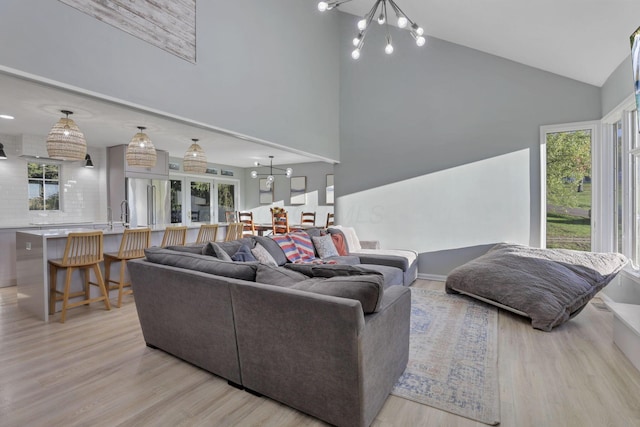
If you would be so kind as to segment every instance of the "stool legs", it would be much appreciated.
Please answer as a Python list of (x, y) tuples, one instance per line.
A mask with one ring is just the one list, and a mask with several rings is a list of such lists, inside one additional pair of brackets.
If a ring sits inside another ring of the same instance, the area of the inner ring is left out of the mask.
[[(64, 288), (63, 292), (57, 291), (57, 278), (58, 266), (50, 263), (50, 285), (49, 314), (55, 313), (56, 302), (62, 299), (62, 306), (60, 322), (64, 324), (66, 317), (67, 309), (82, 305), (100, 301), (104, 301), (107, 310), (111, 309), (110, 303), (101, 271), (98, 264), (94, 264), (90, 266), (82, 267), (84, 278), (83, 291), (71, 293), (71, 284), (73, 271), (79, 267), (62, 267), (66, 269)], [(98, 285), (102, 296), (90, 299), (90, 284)], [(84, 296), (84, 300), (77, 302), (69, 303), (69, 298), (79, 297), (77, 296)], [(90, 282), (90, 272), (93, 268), (97, 283)], [(63, 294), (61, 298), (57, 296), (58, 292)]]
[[(105, 256), (105, 282), (107, 291), (118, 289), (118, 295), (117, 306), (119, 309), (122, 305), (122, 299), (124, 295), (134, 294), (133, 293), (132, 289), (124, 290), (125, 287), (131, 287), (131, 282), (125, 282), (126, 266), (126, 259), (113, 259)], [(111, 266), (113, 262), (120, 262), (119, 275), (118, 281), (111, 279)]]

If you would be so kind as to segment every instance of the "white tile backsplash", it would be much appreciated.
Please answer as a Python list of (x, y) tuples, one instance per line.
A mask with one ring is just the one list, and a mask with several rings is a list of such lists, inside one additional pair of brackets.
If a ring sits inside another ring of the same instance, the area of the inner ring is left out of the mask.
[(107, 216), (106, 165), (106, 149), (87, 149), (96, 167), (89, 169), (84, 167), (84, 161), (72, 162), (62, 162), (61, 167), (61, 211), (39, 212), (29, 211), (28, 206), (27, 179), (27, 162), (33, 160), (18, 156), (23, 153), (42, 153), (42, 146), (46, 156), (46, 137), (4, 135), (0, 133), (0, 141), (3, 145), (8, 158), (0, 161), (0, 224), (4, 226), (23, 226), (36, 223), (45, 224), (105, 221)]

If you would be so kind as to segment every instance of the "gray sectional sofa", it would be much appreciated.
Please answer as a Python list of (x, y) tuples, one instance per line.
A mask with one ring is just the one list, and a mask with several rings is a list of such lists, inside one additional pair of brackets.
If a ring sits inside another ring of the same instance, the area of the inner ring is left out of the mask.
[[(364, 265), (302, 265), (286, 263), (276, 266), (255, 262), (233, 262), (202, 254), (212, 251), (210, 245), (175, 248), (149, 248), (146, 258), (128, 262), (140, 322), (147, 345), (160, 349), (228, 380), (233, 385), (271, 398), (332, 424), (340, 426), (370, 426), (408, 362), (411, 290), (404, 286), (393, 286), (389, 280), (404, 279), (404, 272), (395, 266), (381, 265), (381, 271), (370, 270)], [(259, 242), (257, 237), (219, 245), (230, 254), (239, 246)]]

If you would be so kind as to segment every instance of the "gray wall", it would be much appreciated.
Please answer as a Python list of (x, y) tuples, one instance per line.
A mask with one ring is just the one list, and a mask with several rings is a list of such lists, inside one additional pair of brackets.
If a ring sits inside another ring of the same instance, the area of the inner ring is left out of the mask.
[[(265, 206), (259, 203), (259, 181), (250, 177), (251, 169), (263, 173), (268, 172), (268, 168), (261, 167), (245, 169), (243, 206), (242, 210), (249, 210), (254, 212), (254, 221), (261, 223), (271, 223), (270, 207), (275, 206), (285, 207), (289, 215), (290, 222), (299, 224), (300, 212), (316, 212), (316, 225), (324, 225), (326, 221), (326, 213), (334, 211), (333, 205), (326, 205), (326, 175), (334, 173), (334, 166), (328, 163), (320, 162), (311, 163), (278, 165), (281, 169), (293, 168), (293, 177), (306, 176), (306, 204), (291, 206), (290, 201), (290, 182), (285, 176), (276, 176), (274, 184), (274, 203)], [(283, 172), (273, 171), (277, 173)]]
[(629, 55), (614, 71), (608, 78), (601, 89), (602, 97), (602, 108), (603, 116), (607, 114), (633, 94), (633, 90), (634, 86), (631, 59)]
[(540, 160), (539, 127), (543, 125), (601, 119), (601, 101), (599, 88), (433, 38), (420, 50), (407, 33), (391, 29), (396, 50), (392, 56), (383, 54), (384, 32), (374, 27), (368, 36), (360, 59), (355, 62), (350, 59), (351, 41), (357, 18), (343, 14), (340, 21), (341, 39), (340, 107), (341, 111), (341, 163), (336, 166), (337, 222), (355, 226), (361, 239), (380, 239), (383, 247), (408, 247), (420, 252), (420, 272), (424, 274), (445, 275), (454, 267), (477, 255), (478, 249), (504, 240), (539, 245), (540, 221)]
[(199, 1), (197, 5), (197, 64), (192, 64), (57, 1), (49, 0), (1, 0), (0, 9), (0, 65), (158, 110), (337, 160), (339, 155), (339, 125), (338, 98), (339, 94), (338, 21), (337, 13), (319, 16), (314, 1), (269, 0)]

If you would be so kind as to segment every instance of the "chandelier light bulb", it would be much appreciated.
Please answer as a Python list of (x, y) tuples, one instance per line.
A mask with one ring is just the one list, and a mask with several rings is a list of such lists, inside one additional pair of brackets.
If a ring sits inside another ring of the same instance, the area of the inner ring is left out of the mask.
[(357, 22), (357, 28), (361, 31), (365, 30), (367, 26), (367, 22), (365, 18), (364, 18)]
[(386, 20), (386, 18), (383, 12), (382, 11), (378, 17), (378, 24), (381, 25), (385, 24)]
[(293, 169), (291, 168), (287, 168), (285, 172), (286, 172), (286, 177), (289, 178), (291, 177), (293, 173)]
[(426, 41), (426, 39), (422, 36), (420, 36), (416, 38), (416, 45), (420, 47), (425, 45)]
[(317, 6), (319, 11), (322, 12), (326, 11), (328, 8), (328, 3), (324, 1), (320, 1)]
[(269, 175), (267, 178), (267, 182), (270, 183), (274, 181), (274, 177), (273, 175)]
[(358, 49), (353, 50), (352, 54), (351, 55), (354, 60), (355, 60), (359, 59), (360, 55), (360, 49), (356, 48)]
[(252, 179), (256, 179), (258, 176), (258, 175), (257, 171), (253, 170), (250, 173), (250, 175)]
[(406, 28), (406, 27), (408, 23), (408, 19), (404, 16), (399, 16), (398, 19), (397, 23), (399, 28)]
[(388, 43), (385, 48), (385, 53), (389, 55), (393, 53), (394, 49), (392, 44), (390, 43)]
[(362, 39), (362, 34), (359, 34), (358, 36), (353, 39), (353, 46), (356, 47), (359, 45)]
[(417, 35), (422, 36), (424, 33), (424, 29), (416, 24), (414, 23), (411, 28)]

